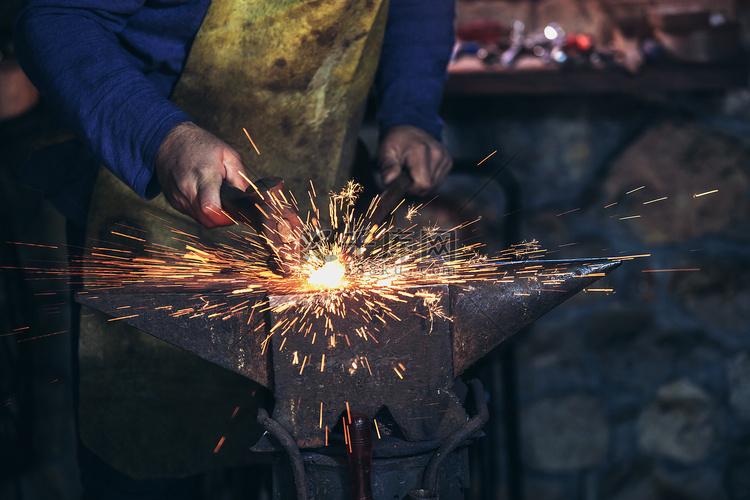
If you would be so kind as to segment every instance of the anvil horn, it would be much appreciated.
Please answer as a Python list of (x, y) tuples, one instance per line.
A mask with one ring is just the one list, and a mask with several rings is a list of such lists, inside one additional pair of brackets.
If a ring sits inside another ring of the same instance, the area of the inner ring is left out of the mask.
[(506, 339), (613, 270), (622, 262), (605, 259), (576, 259), (572, 260), (548, 260), (498, 263), (493, 278), (471, 282), (465, 287), (451, 286), (451, 305), (453, 333), (453, 357), (454, 373), (457, 377), (470, 366)]

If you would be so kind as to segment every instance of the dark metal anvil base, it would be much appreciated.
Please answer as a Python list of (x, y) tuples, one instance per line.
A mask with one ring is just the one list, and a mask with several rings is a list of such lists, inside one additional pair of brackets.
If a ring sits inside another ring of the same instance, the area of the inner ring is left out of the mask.
[[(375, 499), (408, 499), (410, 492), (420, 489), (424, 471), (433, 455), (434, 451), (406, 457), (380, 458), (373, 459), (372, 470), (372, 491)], [(308, 495), (313, 494), (312, 498), (329, 500), (348, 499), (350, 486), (349, 467), (346, 457), (334, 457), (313, 452), (307, 452), (302, 454), (309, 488)], [(468, 446), (463, 446), (447, 456), (439, 470), (437, 487), (435, 492), (441, 500), (465, 500), (464, 491), (470, 487), (468, 456)], [(287, 469), (282, 466), (273, 468), (274, 473), (273, 482), (274, 500), (285, 500), (295, 498), (294, 483), (289, 476)]]
[[(371, 420), (381, 411), (387, 411), (406, 441), (420, 441), (444, 438), (468, 418), (453, 388), (454, 374), (449, 320), (436, 317), (430, 320), (430, 311), (422, 298), (417, 298), (391, 304), (391, 311), (399, 320), (389, 318), (387, 323), (365, 325), (372, 332), (365, 338), (355, 332), (363, 327), (362, 317), (353, 314), (330, 318), (329, 329), (336, 333), (336, 347), (331, 347), (330, 338), (321, 338), (322, 328), (318, 331), (318, 340), (311, 344), (311, 334), (303, 336), (294, 332), (272, 336), (275, 403), (272, 417), (295, 435), (300, 448), (319, 448), (325, 445), (326, 429), (333, 429), (347, 413), (347, 404), (351, 411), (365, 413)], [(298, 305), (285, 309), (282, 314), (271, 314), (272, 325), (284, 320), (291, 321), (298, 315), (306, 296), (271, 297), (270, 304), (272, 311), (288, 301), (299, 301)], [(429, 294), (439, 300), (433, 305), (446, 312), (450, 310), (448, 285), (439, 285), (408, 290), (409, 292)], [(324, 322), (322, 318), (313, 324), (320, 328)], [(300, 369), (304, 359), (308, 360), (305, 370)], [(326, 365), (320, 366), (324, 355)]]
[[(432, 292), (451, 321), (431, 314), (423, 298), (416, 296), (405, 302), (394, 302), (392, 308), (398, 320), (384, 314), (385, 323), (378, 323), (374, 338), (357, 336), (354, 331), (370, 325), (359, 316), (319, 317), (311, 327), (321, 335), (315, 343), (301, 332), (274, 333), (266, 344), (273, 325), (280, 319), (300, 315), (306, 300), (317, 300), (311, 295), (282, 296), (238, 295), (224, 289), (168, 288), (162, 284), (125, 286), (115, 290), (92, 291), (78, 296), (79, 302), (117, 317), (122, 306), (133, 312), (122, 320), (159, 338), (252, 379), (272, 390), (276, 401), (273, 416), (292, 435), (301, 449), (315, 449), (324, 445), (326, 425), (331, 430), (348, 406), (371, 417), (386, 407), (406, 440), (443, 439), (466, 415), (452, 389), (454, 379), (501, 342), (621, 264), (605, 258), (573, 260), (497, 262), (483, 265), (482, 279), (471, 279), (461, 284), (423, 286), (413, 291)], [(200, 312), (216, 303), (228, 309), (249, 299), (262, 307), (240, 309), (220, 321)], [(288, 302), (296, 303), (279, 314), (262, 315), (258, 310)], [(324, 331), (334, 332), (336, 348), (323, 336)], [(356, 299), (346, 299), (350, 308), (356, 307)], [(326, 355), (325, 367), (321, 372), (322, 354)], [(308, 364), (301, 369), (306, 355)]]
[[(471, 399), (475, 407), (469, 410), (474, 415), (457, 428), (443, 441), (410, 442), (388, 436), (373, 441), (373, 455), (370, 473), (373, 497), (377, 499), (421, 499), (464, 500), (464, 492), (470, 486), (468, 456), (468, 446), (476, 439), (482, 436), (481, 429), (489, 418), (483, 387), (479, 380), (471, 380)], [(308, 500), (312, 498), (331, 500), (341, 500), (351, 498), (352, 474), (347, 456), (347, 447), (343, 442), (341, 434), (336, 434), (331, 445), (320, 450), (300, 452), (293, 439), (279, 423), (269, 418), (264, 410), (259, 410), (259, 421), (268, 431), (252, 450), (258, 452), (273, 452), (284, 450), (285, 455), (275, 455), (273, 466), (273, 486), (274, 500)]]

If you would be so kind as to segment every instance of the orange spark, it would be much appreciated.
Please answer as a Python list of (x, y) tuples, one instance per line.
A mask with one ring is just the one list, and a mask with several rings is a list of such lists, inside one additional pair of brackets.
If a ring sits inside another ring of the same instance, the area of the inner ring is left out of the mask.
[(481, 165), (484, 162), (492, 156), (497, 153), (497, 150), (494, 151), (478, 163), (477, 166)]
[(49, 337), (61, 334), (68, 333), (67, 329), (62, 331), (60, 331), (48, 334), (36, 336), (34, 337), (23, 339), (17, 341), (18, 343)]
[(57, 249), (58, 249), (58, 246), (54, 246), (38, 244), (19, 242), (6, 241), (7, 244), (22, 246), (26, 246), (42, 248)]
[(664, 269), (646, 270), (642, 270), (643, 273), (670, 272), (684, 272), (699, 271), (702, 269), (698, 268), (684, 268), (680, 269)]
[(225, 440), (225, 436), (222, 436), (220, 439), (213, 452), (216, 454), (218, 453)]
[(260, 153), (258, 149), (253, 140), (248, 132), (244, 126), (242, 129), (248, 139), (251, 143), (257, 154), (260, 155)]
[(111, 234), (127, 238), (142, 242), (145, 242), (146, 240), (141, 238), (137, 238), (137, 237), (121, 233), (113, 231), (111, 231)]
[(140, 316), (139, 314), (136, 314), (127, 316), (112, 318), (108, 319), (109, 322), (132, 318)]
[(640, 258), (649, 257), (652, 255), (650, 254), (640, 254), (636, 255), (628, 255), (617, 257), (611, 257), (608, 259), (613, 260), (632, 260), (636, 258)]
[(719, 191), (716, 189), (714, 190), (713, 190), (693, 195), (693, 198), (701, 197), (710, 194), (716, 193)]

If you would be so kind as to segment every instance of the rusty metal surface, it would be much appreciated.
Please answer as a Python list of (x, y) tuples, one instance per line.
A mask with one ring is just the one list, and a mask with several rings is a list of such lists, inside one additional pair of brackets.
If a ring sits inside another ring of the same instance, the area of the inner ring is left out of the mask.
[(489, 413), (486, 402), (484, 388), (479, 379), (472, 379), (469, 383), (476, 408), (476, 414), (459, 428), (458, 428), (451, 434), (434, 454), (424, 471), (422, 482), (422, 491), (437, 492), (438, 476), (438, 470), (443, 462), (460, 444), (464, 443), (473, 435), (481, 430), (489, 418)]
[(619, 266), (621, 262), (604, 259), (577, 259), (573, 260), (548, 260), (497, 263), (497, 276), (493, 279), (472, 282), (466, 286), (451, 288), (451, 308), (453, 319), (453, 363), (456, 377), (494, 348), (518, 331), (576, 294)]
[[(324, 446), (326, 425), (330, 430), (339, 423), (348, 403), (351, 412), (362, 412), (372, 419), (383, 406), (387, 408), (407, 441), (420, 441), (445, 438), (467, 418), (465, 410), (451, 389), (454, 382), (451, 350), (450, 321), (436, 317), (431, 321), (429, 311), (422, 298), (416, 297), (406, 302), (393, 304), (391, 312), (401, 320), (390, 319), (384, 324), (368, 326), (372, 334), (366, 340), (355, 332), (363, 327), (361, 317), (333, 317), (330, 330), (335, 332), (336, 346), (332, 348), (330, 337), (322, 337), (326, 319), (321, 317), (306, 336), (297, 332), (272, 337), (276, 405), (272, 416), (293, 435), (301, 448), (316, 448)], [(315, 297), (293, 296), (270, 297), (271, 309), (292, 301), (297, 304), (278, 315), (272, 313), (272, 325), (284, 318), (294, 318)], [(420, 289), (438, 296), (442, 307), (448, 310), (449, 289), (444, 284)], [(312, 337), (316, 331), (318, 336), (313, 344)]]
[[(578, 260), (500, 262), (483, 278), (460, 285), (436, 285), (420, 287), (419, 291), (438, 295), (440, 307), (452, 317), (452, 322), (431, 314), (426, 302), (417, 296), (405, 302), (393, 302), (392, 313), (397, 319), (384, 315), (385, 321), (368, 323), (359, 315), (322, 315), (312, 321), (306, 331), (275, 332), (272, 327), (283, 319), (292, 320), (309, 306), (309, 301), (324, 300), (325, 293), (267, 297), (263, 294), (231, 294), (231, 278), (214, 287), (199, 289), (171, 288), (161, 284), (128, 286), (79, 294), (77, 300), (209, 361), (243, 375), (273, 390), (276, 401), (272, 416), (293, 436), (300, 448), (317, 448), (325, 445), (325, 429), (334, 430), (347, 408), (373, 417), (385, 406), (406, 441), (444, 439), (468, 417), (452, 388), (454, 378), (511, 335), (618, 267), (621, 262), (604, 259), (582, 259)], [(363, 326), (371, 333), (361, 336)], [(269, 314), (259, 312), (270, 307)]]
[(303, 223), (293, 205), (285, 200), (283, 179), (279, 177), (259, 179), (244, 191), (226, 182), (221, 185), (220, 191), (222, 208), (235, 222), (246, 224), (253, 228), (257, 234), (262, 236), (262, 241), (269, 254), (269, 266), (272, 271), (289, 276), (291, 268), (299, 262), (301, 239), (303, 232)]
[(104, 312), (151, 335), (252, 380), (268, 388), (273, 389), (272, 373), (270, 369), (270, 354), (262, 349), (262, 343), (265, 337), (264, 318), (257, 308), (247, 307), (234, 311), (231, 315), (222, 313), (249, 300), (249, 304), (262, 303), (266, 300), (263, 294), (237, 296), (217, 290), (187, 291), (178, 287), (162, 288), (151, 285), (129, 285), (120, 288), (82, 292), (75, 299), (82, 304)]

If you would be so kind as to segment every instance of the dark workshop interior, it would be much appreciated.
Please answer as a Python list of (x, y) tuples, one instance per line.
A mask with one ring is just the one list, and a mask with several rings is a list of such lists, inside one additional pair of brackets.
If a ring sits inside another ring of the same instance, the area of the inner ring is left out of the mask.
[[(444, 140), (454, 159), (454, 170), (420, 218), (446, 228), (481, 216), (465, 239), (478, 238), (489, 256), (519, 244), (544, 250), (544, 259), (625, 257), (620, 267), (507, 339), (463, 373), (464, 380), (479, 378), (489, 413), (483, 436), (468, 446), (469, 478), (459, 498), (477, 500), (750, 500), (750, 95), (748, 69), (750, 42), (750, 2), (746, 0), (457, 0), (456, 42), (443, 97)], [(66, 265), (65, 222), (41, 193), (20, 183), (17, 176), (32, 145), (43, 135), (51, 113), (13, 58), (12, 21), (22, 2), (6, 0), (0, 6), (0, 360), (0, 500), (80, 499), (76, 462), (69, 348), (70, 296), (52, 270)], [(202, 477), (194, 499), (271, 499), (268, 466), (211, 471)], [(377, 141), (372, 108), (359, 135), (371, 152)]]

